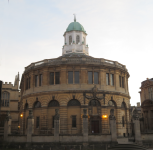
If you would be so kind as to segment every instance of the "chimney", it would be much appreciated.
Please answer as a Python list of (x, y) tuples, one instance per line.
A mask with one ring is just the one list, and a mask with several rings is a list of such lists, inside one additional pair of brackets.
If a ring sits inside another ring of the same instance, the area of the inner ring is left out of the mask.
[(140, 102), (137, 102), (137, 107), (140, 107)]

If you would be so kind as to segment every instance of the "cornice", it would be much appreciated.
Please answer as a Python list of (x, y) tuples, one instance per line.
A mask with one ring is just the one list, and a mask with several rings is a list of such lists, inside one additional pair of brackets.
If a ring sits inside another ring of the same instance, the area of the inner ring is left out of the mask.
[[(83, 93), (81, 94), (86, 93), (90, 93), (91, 95), (92, 91), (90, 90), (76, 90), (78, 91), (74, 90), (64, 90), (62, 91), (46, 91), (40, 92), (32, 93), (25, 95), (22, 96), (21, 99), (24, 99), (29, 97), (38, 96), (49, 94), (63, 94), (63, 93), (67, 94), (68, 92), (68, 94), (73, 93), (73, 94), (78, 93)], [(123, 96), (128, 98), (128, 99), (132, 98), (127, 94), (119, 92), (109, 91), (101, 90), (100, 92), (100, 90), (96, 93), (99, 94), (110, 94)]]

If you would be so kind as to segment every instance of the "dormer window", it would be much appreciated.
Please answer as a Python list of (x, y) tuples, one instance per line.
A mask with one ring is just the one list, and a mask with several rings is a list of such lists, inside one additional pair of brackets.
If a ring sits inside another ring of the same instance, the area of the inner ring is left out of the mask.
[(69, 45), (71, 45), (72, 41), (72, 36), (69, 36)]
[(78, 34), (76, 37), (76, 44), (79, 44), (80, 40), (80, 38)]

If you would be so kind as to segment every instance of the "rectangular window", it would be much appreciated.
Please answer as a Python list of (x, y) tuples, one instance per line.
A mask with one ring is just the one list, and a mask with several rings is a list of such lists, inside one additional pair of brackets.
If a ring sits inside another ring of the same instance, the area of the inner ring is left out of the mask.
[(39, 86), (38, 85), (38, 75), (35, 75), (35, 87)]
[(26, 80), (26, 91), (28, 88), (28, 77)]
[(114, 86), (114, 74), (110, 74), (111, 80), (111, 85)]
[(124, 77), (122, 77), (122, 88), (124, 88)]
[(42, 74), (40, 74), (39, 77), (39, 86), (43, 85), (42, 84)]
[(74, 80), (75, 84), (79, 84), (79, 71), (75, 71), (74, 74), (75, 82)]
[(39, 121), (40, 121), (39, 117), (36, 117), (36, 128), (39, 128)]
[(122, 84), (121, 80), (121, 76), (119, 76), (119, 86), (122, 87), (121, 84)]
[(93, 84), (93, 72), (88, 72), (88, 84)]
[(106, 85), (109, 85), (109, 73), (106, 73)]
[(55, 72), (55, 84), (60, 84), (60, 72)]
[(124, 116), (122, 116), (122, 125), (124, 128)]
[(69, 84), (73, 84), (73, 73), (74, 72), (70, 71), (68, 73), (68, 82)]
[(54, 128), (54, 115), (52, 118), (52, 128)]
[(53, 85), (54, 83), (54, 72), (51, 72), (50, 75), (50, 85)]
[(31, 77), (29, 77), (29, 88), (30, 90), (31, 78)]
[(72, 127), (76, 127), (76, 116), (72, 116)]
[(99, 73), (98, 72), (94, 72), (94, 84), (99, 84)]

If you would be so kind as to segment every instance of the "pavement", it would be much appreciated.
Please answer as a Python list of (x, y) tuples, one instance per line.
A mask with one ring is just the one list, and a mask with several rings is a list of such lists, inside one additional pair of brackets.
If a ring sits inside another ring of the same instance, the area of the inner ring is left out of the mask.
[[(134, 144), (134, 142), (130, 142), (129, 143), (128, 138), (118, 138), (117, 141), (119, 144)], [(153, 150), (153, 148), (148, 148), (150, 149), (146, 149), (149, 150)]]

